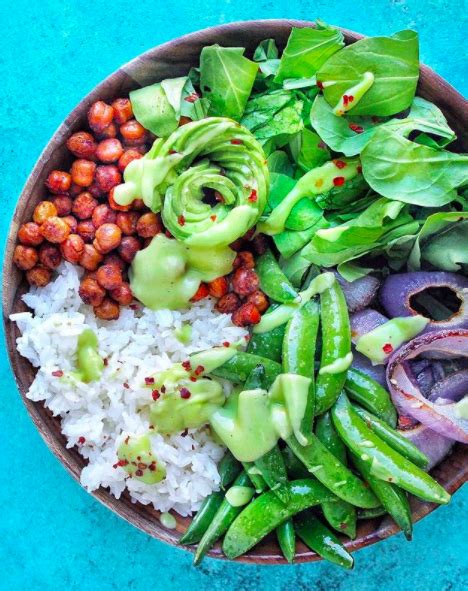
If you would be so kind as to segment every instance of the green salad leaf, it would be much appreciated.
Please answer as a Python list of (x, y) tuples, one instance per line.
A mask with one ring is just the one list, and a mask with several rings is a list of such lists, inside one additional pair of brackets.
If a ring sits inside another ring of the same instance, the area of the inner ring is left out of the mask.
[(374, 77), (373, 83), (356, 105), (351, 107), (349, 112), (353, 115), (369, 115), (386, 116), (395, 114), (409, 107), (414, 98), (419, 75), (418, 35), (415, 31), (405, 30), (388, 37), (378, 37), (362, 39), (342, 49), (333, 55), (325, 62), (317, 73), (317, 79), (323, 87), (324, 96), (329, 105), (335, 107), (349, 90), (363, 81), (366, 73), (371, 73)]
[(365, 179), (374, 190), (385, 197), (424, 207), (441, 207), (457, 198), (456, 189), (468, 184), (468, 155), (453, 153), (443, 150), (439, 150), (410, 141), (390, 128), (382, 126), (364, 148), (361, 154), (361, 160)]
[(275, 78), (275, 82), (281, 83), (287, 79), (311, 78), (317, 71), (328, 59), (332, 55), (344, 46), (343, 35), (339, 30), (329, 26), (318, 23), (317, 28), (292, 28), (286, 47), (281, 58), (278, 71)]
[(289, 148), (293, 159), (302, 173), (307, 172), (313, 168), (320, 166), (330, 159), (330, 154), (327, 148), (316, 133), (306, 128), (304, 128), (301, 132), (295, 135), (289, 142)]
[(244, 48), (224, 47), (217, 45), (203, 47), (200, 57), (200, 85), (203, 96), (209, 99), (210, 103), (208, 114), (212, 116), (224, 116), (238, 121), (242, 116), (253, 87), (258, 69), (258, 64), (244, 57)]
[(280, 173), (290, 177), (294, 177), (295, 169), (291, 161), (286, 153), (282, 150), (276, 150), (270, 154), (267, 159), (268, 167), (270, 173)]

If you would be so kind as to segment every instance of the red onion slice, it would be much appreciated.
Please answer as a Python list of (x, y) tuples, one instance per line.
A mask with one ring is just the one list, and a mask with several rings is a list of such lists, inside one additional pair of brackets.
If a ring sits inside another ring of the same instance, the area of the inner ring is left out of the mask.
[(446, 377), (435, 384), (431, 389), (427, 399), (432, 402), (436, 402), (438, 399), (449, 400), (447, 401), (457, 402), (462, 399), (465, 395), (468, 395), (468, 369), (464, 369), (450, 374)]
[(437, 464), (449, 453), (454, 443), (454, 441), (441, 435), (423, 424), (417, 424), (416, 426), (404, 431), (400, 431), (401, 435), (407, 438), (415, 444), (429, 459), (428, 470), (432, 469)]
[(368, 275), (351, 282), (349, 282), (342, 277), (337, 271), (333, 271), (336, 277), (343, 290), (347, 305), (350, 313), (354, 313), (367, 307), (375, 297), (380, 286), (380, 282), (377, 278)]
[(374, 309), (367, 308), (351, 315), (350, 319), (351, 329), (351, 335), (353, 343), (354, 343), (365, 334), (373, 330), (388, 321), (386, 317)]
[(387, 388), (386, 379), (385, 366), (381, 364), (379, 365), (373, 365), (369, 359), (359, 352), (354, 350), (353, 346), (353, 358), (352, 367), (356, 368), (372, 378), (382, 386), (386, 389)]
[(394, 403), (401, 413), (412, 416), (417, 420), (443, 436), (463, 442), (468, 444), (468, 420), (457, 415), (456, 403), (451, 402), (447, 404), (440, 405), (425, 399), (411, 370), (409, 361), (421, 354), (436, 356), (468, 357), (468, 330), (457, 329), (427, 333), (419, 336), (403, 346), (391, 356), (387, 369), (387, 383)]

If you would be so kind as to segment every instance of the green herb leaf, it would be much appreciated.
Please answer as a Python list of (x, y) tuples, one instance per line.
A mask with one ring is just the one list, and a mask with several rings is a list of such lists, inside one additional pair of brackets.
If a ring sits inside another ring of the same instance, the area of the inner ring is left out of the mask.
[(313, 168), (320, 166), (330, 159), (330, 154), (327, 148), (316, 133), (306, 128), (293, 137), (289, 143), (289, 148), (294, 161), (302, 172), (307, 172)]

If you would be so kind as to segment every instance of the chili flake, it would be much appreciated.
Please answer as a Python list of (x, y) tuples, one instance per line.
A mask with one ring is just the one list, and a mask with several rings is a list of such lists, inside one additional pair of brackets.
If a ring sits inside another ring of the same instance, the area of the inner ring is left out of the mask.
[(389, 354), (393, 351), (393, 347), (390, 343), (386, 343), (382, 348), (385, 354)]
[(160, 398), (160, 394), (158, 390), (156, 389), (152, 391), (152, 399), (156, 401), (157, 400)]
[(129, 389), (129, 384), (126, 382), (124, 382), (123, 385), (124, 388)]
[(166, 388), (163, 384), (160, 389), (160, 392), (164, 394), (165, 392), (166, 394)]
[(58, 371), (53, 371), (51, 375), (55, 377), (62, 377), (64, 374), (65, 373), (61, 370), (56, 370)]
[(335, 177), (333, 180), (333, 185), (336, 186), (340, 186), (344, 185), (345, 181), (345, 178), (343, 177)]
[(144, 473), (143, 474), (143, 470), (139, 469), (138, 468), (135, 472), (135, 475), (139, 477), (142, 477)]
[(333, 162), (337, 168), (342, 169), (346, 167), (347, 166), (346, 162), (345, 162), (341, 160), (334, 160)]
[(84, 436), (80, 436), (78, 439), (78, 443), (80, 444), (84, 444), (86, 440)]
[(197, 101), (199, 97), (199, 95), (195, 92), (184, 98), (184, 99), (186, 102), (193, 103)]
[(190, 381), (195, 382), (197, 381), (197, 378), (194, 376), (190, 376)]
[(248, 198), (248, 201), (252, 202), (256, 202), (258, 198), (257, 193), (258, 192), (254, 189), (253, 189), (250, 194)]
[(178, 216), (178, 220), (177, 220), (179, 225), (182, 226), (186, 225), (185, 224), (185, 218), (182, 214)]
[(180, 389), (180, 395), (182, 399), (189, 399), (191, 396), (191, 392), (186, 388), (184, 387)]
[(358, 134), (363, 133), (364, 129), (360, 126), (354, 123), (349, 123), (349, 125), (348, 127), (353, 131)]
[(226, 346), (226, 348), (230, 346), (230, 342), (226, 341), (222, 343), (225, 348)]
[(324, 87), (322, 82), (318, 80), (316, 82), (317, 87), (322, 90)]
[(210, 218), (213, 222), (216, 221), (217, 217), (216, 215), (211, 215)]
[(188, 372), (189, 371), (191, 371), (192, 367), (190, 361), (188, 360), (181, 362), (182, 367)]
[(155, 383), (155, 381), (154, 377), (145, 377), (145, 383), (146, 385), (150, 385)]
[(195, 370), (194, 373), (197, 375), (199, 375), (203, 373), (205, 369), (204, 366), (200, 365), (198, 365)]
[(239, 145), (243, 144), (243, 141), (239, 139), (232, 139), (230, 142), (230, 143), (235, 145)]

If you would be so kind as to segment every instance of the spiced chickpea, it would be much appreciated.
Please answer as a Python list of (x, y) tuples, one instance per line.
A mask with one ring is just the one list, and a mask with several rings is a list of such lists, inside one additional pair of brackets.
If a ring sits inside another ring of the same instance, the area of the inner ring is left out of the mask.
[(110, 191), (117, 185), (121, 183), (122, 179), (121, 173), (118, 168), (114, 165), (101, 165), (97, 167), (95, 177), (97, 186), (101, 189), (102, 192), (106, 193)]
[(124, 172), (125, 168), (134, 160), (140, 159), (143, 155), (135, 149), (131, 148), (126, 150), (125, 150), (118, 160), (118, 167), (121, 172)]
[(132, 204), (126, 205), (121, 205), (116, 202), (114, 198), (114, 189), (111, 189), (108, 196), (108, 202), (110, 207), (115, 211), (120, 211), (124, 212), (129, 210), (132, 209)]
[(87, 276), (82, 279), (79, 289), (79, 294), (82, 300), (85, 304), (93, 306), (93, 307), (98, 306), (102, 303), (106, 294), (105, 290), (99, 284), (95, 278)]
[(257, 324), (261, 321), (261, 315), (257, 308), (251, 303), (243, 303), (238, 309), (233, 312), (232, 317), (232, 322), (237, 326), (245, 326)]
[(98, 199), (102, 197), (103, 196), (103, 192), (96, 182), (93, 182), (87, 189), (87, 190), (94, 198)]
[(98, 201), (87, 191), (82, 193), (74, 200), (72, 208), (72, 213), (78, 218), (82, 220), (89, 219), (92, 215), (94, 211), (98, 204)]
[(77, 224), (76, 233), (87, 243), (91, 243), (95, 237), (96, 229), (92, 221), (93, 220), (85, 220)]
[(116, 223), (119, 227), (124, 235), (132, 235), (136, 233), (137, 229), (137, 225), (140, 215), (136, 212), (118, 212), (116, 216)]
[(73, 198), (80, 194), (83, 190), (83, 187), (80, 186), (74, 183), (72, 183), (70, 188), (69, 192), (68, 192), (71, 198)]
[(231, 293), (227, 293), (220, 298), (214, 307), (221, 313), (231, 313), (235, 311), (241, 304), (241, 302), (238, 295), (233, 292), (229, 292)]
[(29, 284), (38, 287), (43, 287), (49, 283), (51, 279), (52, 275), (52, 271), (42, 265), (39, 264), (34, 267), (26, 272), (26, 278)]
[(246, 296), (258, 290), (259, 286), (259, 280), (257, 274), (252, 269), (240, 268), (235, 271), (233, 276), (232, 283), (232, 287), (234, 292), (241, 296)]
[(21, 225), (18, 231), (18, 238), (20, 242), (24, 245), (29, 246), (37, 246), (42, 243), (43, 237), (40, 231), (40, 226), (36, 223), (32, 222), (28, 222)]
[(69, 216), (64, 216), (62, 219), (69, 225), (71, 232), (72, 233), (76, 233), (77, 228), (78, 224), (78, 220), (73, 216), (71, 215), (67, 215)]
[(31, 246), (17, 245), (14, 250), (13, 256), (13, 260), (17, 267), (22, 270), (25, 271), (32, 269), (37, 263), (39, 259), (37, 250)]
[(114, 119), (117, 124), (121, 125), (127, 121), (133, 116), (133, 112), (131, 103), (128, 98), (118, 98), (112, 103), (112, 107), (114, 110)]
[(162, 226), (159, 218), (155, 213), (149, 212), (142, 215), (138, 220), (136, 230), (138, 235), (143, 238), (150, 238), (154, 236), (162, 231)]
[(98, 132), (102, 132), (106, 127), (110, 125), (113, 119), (114, 115), (114, 109), (109, 105), (103, 101), (97, 101), (92, 104), (88, 112), (88, 121), (89, 125), (93, 131)]
[(79, 131), (69, 137), (66, 143), (67, 147), (72, 153), (76, 158), (93, 159), (97, 148), (97, 144), (94, 138), (90, 133), (83, 131)]
[(226, 277), (222, 276), (215, 279), (207, 284), (208, 288), (209, 295), (216, 298), (220, 298), (226, 294), (227, 294), (229, 287), (228, 281), (227, 281)]
[(195, 294), (194, 294), (190, 300), (192, 302), (197, 302), (203, 299), (209, 295), (207, 283), (201, 283), (198, 289)]
[(267, 297), (261, 290), (256, 290), (251, 294), (247, 297), (246, 302), (251, 303), (258, 309), (260, 313), (265, 312), (269, 306), (269, 302)]
[(111, 163), (115, 162), (119, 160), (123, 153), (123, 148), (121, 143), (118, 139), (114, 138), (109, 138), (100, 142), (97, 148), (96, 153), (96, 157), (102, 162), (107, 163)]
[(147, 139), (147, 134), (145, 128), (139, 123), (135, 119), (131, 119), (126, 122), (120, 126), (120, 133), (126, 145), (137, 145), (145, 143)]
[(125, 306), (131, 304), (133, 300), (133, 295), (129, 283), (123, 281), (118, 288), (112, 290), (111, 289), (109, 293), (112, 299), (113, 299), (121, 305)]
[(95, 239), (93, 243), (95, 247), (100, 253), (105, 254), (116, 248), (120, 245), (122, 236), (121, 230), (116, 224), (110, 223), (106, 223), (96, 229)]
[(134, 236), (123, 236), (120, 246), (118, 248), (118, 252), (122, 259), (127, 263), (131, 263), (133, 260), (136, 254), (141, 248), (141, 244), (139, 240)]
[(234, 261), (233, 265), (234, 269), (241, 268), (253, 269), (255, 266), (255, 262), (254, 257), (252, 253), (248, 251), (239, 251)]
[(58, 195), (54, 197), (53, 202), (55, 206), (57, 211), (57, 215), (61, 217), (69, 215), (71, 212), (73, 202), (71, 198), (67, 195)]
[(62, 260), (61, 252), (59, 247), (54, 245), (55, 244), (43, 243), (39, 249), (39, 259), (42, 264), (46, 267), (50, 269), (55, 270), (60, 264)]
[(79, 263), (82, 267), (89, 271), (95, 271), (103, 260), (103, 256), (99, 253), (93, 245), (89, 244), (85, 244), (83, 250), (81, 257), (80, 255)]
[(70, 174), (66, 172), (58, 170), (53, 170), (49, 175), (45, 183), (47, 187), (52, 193), (57, 194), (67, 193), (69, 190), (71, 185), (72, 179)]
[(269, 238), (264, 234), (259, 234), (252, 239), (251, 244), (253, 250), (255, 254), (260, 255), (264, 254), (269, 247)]
[(135, 199), (132, 203), (132, 209), (138, 211), (142, 211), (146, 209), (148, 209), (143, 200), (141, 199)]
[(60, 248), (63, 258), (67, 261), (74, 264), (78, 264), (83, 253), (85, 244), (83, 238), (76, 234), (70, 234), (66, 240), (60, 244)]
[(78, 159), (73, 162), (71, 169), (71, 173), (73, 182), (77, 185), (84, 187), (89, 187), (93, 182), (96, 170), (96, 163), (92, 161), (83, 159)]
[(115, 265), (102, 265), (97, 269), (96, 274), (96, 278), (99, 284), (104, 288), (110, 290), (118, 288), (123, 282), (122, 273), (119, 268)]
[(40, 225), (44, 223), (48, 218), (53, 217), (58, 215), (57, 209), (53, 203), (49, 201), (41, 201), (35, 208), (33, 214), (33, 219), (36, 224)]
[(179, 127), (180, 127), (189, 123), (193, 120), (188, 117), (184, 116), (181, 116), (179, 120)]
[(67, 239), (71, 232), (70, 227), (63, 218), (55, 216), (47, 219), (40, 227), (40, 231), (43, 237), (48, 241), (54, 243), (60, 243)]
[(94, 312), (97, 317), (103, 320), (115, 320), (119, 318), (120, 313), (120, 309), (119, 304), (115, 301), (109, 298), (105, 298), (100, 305), (94, 308)]
[(117, 253), (113, 252), (108, 254), (104, 257), (103, 264), (106, 265), (113, 265), (117, 267), (122, 273), (126, 271), (127, 267), (126, 263)]
[(111, 122), (108, 126), (101, 131), (96, 134), (98, 139), (101, 140), (113, 138), (116, 138), (118, 134), (118, 126), (113, 122)]
[(111, 209), (106, 203), (97, 205), (92, 214), (92, 220), (95, 227), (97, 228), (106, 223), (116, 223), (116, 212)]

